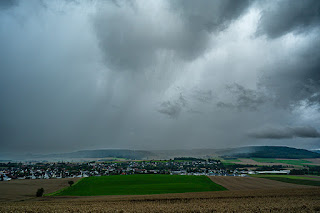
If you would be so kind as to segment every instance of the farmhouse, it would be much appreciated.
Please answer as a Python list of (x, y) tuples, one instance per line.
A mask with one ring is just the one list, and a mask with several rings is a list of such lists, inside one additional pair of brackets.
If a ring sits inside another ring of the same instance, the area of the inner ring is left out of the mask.
[(290, 170), (282, 170), (278, 171), (258, 171), (255, 173), (260, 174), (283, 174), (288, 175), (290, 172)]

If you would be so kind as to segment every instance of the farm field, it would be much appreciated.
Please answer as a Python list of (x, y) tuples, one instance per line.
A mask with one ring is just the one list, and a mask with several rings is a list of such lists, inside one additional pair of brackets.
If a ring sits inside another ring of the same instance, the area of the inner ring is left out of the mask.
[(105, 176), (84, 178), (74, 185), (51, 195), (58, 196), (83, 196), (106, 195), (126, 195), (149, 194), (178, 193), (189, 192), (212, 191), (217, 191), (226, 190), (225, 188), (213, 182), (206, 176), (189, 176), (167, 175), (126, 175), (122, 176)]
[(0, 212), (316, 212), (320, 211), (320, 190), (313, 188), (300, 188), (298, 189), (290, 188), (283, 190), (283, 189), (228, 191), (206, 192), (199, 192), (176, 194), (145, 195), (115, 196), (101, 196), (79, 197), (54, 197), (50, 196), (22, 202), (0, 202)]
[(315, 187), (313, 186), (308, 186), (300, 185), (273, 180), (261, 178), (251, 177), (240, 177), (220, 176), (211, 176), (210, 179), (214, 182), (232, 191), (251, 190), (273, 189), (291, 189), (298, 188)]
[(301, 167), (304, 165), (316, 165), (320, 166), (320, 162), (319, 159), (282, 159), (264, 158), (239, 158), (235, 159), (226, 159), (222, 160), (223, 163), (230, 164), (236, 164), (249, 165), (268, 166), (276, 165), (291, 166)]
[(264, 158), (251, 158), (255, 161), (261, 163), (279, 163), (291, 165), (296, 165), (301, 166), (306, 165), (312, 163), (311, 161), (302, 159), (274, 159), (270, 158), (272, 159)]
[(302, 185), (316, 186), (320, 186), (320, 179), (316, 178), (299, 176), (283, 175), (255, 175), (255, 177), (268, 179), (271, 180), (279, 181), (287, 183), (297, 184)]
[(44, 188), (44, 192), (47, 193), (51, 193), (68, 186), (68, 181), (72, 180), (73, 181), (75, 182), (81, 178), (66, 178), (64, 179), (34, 179), (36, 180), (29, 179), (21, 180), (1, 181), (0, 184), (0, 201), (16, 201), (29, 199), (34, 198), (36, 193), (37, 189), (42, 188)]
[(249, 175), (252, 177), (263, 178), (278, 177), (292, 179), (309, 180), (311, 180), (320, 181), (320, 180), (319, 176), (314, 176), (308, 175), (310, 176), (304, 175), (274, 175), (272, 174), (268, 175), (270, 174), (265, 175), (261, 174), (257, 174), (255, 175)]

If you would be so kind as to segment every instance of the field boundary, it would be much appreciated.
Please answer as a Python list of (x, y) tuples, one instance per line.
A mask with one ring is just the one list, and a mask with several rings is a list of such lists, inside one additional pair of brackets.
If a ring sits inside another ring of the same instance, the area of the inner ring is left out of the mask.
[(72, 186), (68, 186), (61, 189), (57, 191), (43, 195), (46, 196), (54, 196), (59, 193), (69, 188), (74, 186), (86, 178), (81, 178), (81, 179), (75, 182)]
[(300, 185), (317, 186), (319, 187), (320, 185), (320, 181), (307, 179), (297, 179), (282, 177), (258, 177), (260, 178), (264, 178), (266, 179), (278, 181), (288, 183)]

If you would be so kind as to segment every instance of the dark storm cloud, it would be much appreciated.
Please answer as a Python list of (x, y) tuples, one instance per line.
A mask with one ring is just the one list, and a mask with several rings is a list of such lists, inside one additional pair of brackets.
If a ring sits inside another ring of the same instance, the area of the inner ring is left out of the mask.
[[(169, 56), (169, 60), (183, 59), (189, 61), (201, 56), (206, 49), (212, 32), (223, 30), (234, 20), (244, 13), (249, 5), (250, 1), (246, 0), (242, 1), (224, 1), (220, 0), (212, 1), (206, 1), (165, 1), (159, 2), (119, 1), (115, 4), (109, 3), (103, 3), (94, 20), (96, 33), (100, 41), (100, 46), (104, 53), (106, 62), (112, 69), (125, 70), (144, 71), (145, 68), (149, 68), (156, 63), (158, 58), (165, 54)], [(150, 7), (147, 11), (145, 3)], [(163, 14), (160, 13), (161, 9), (165, 11)]]
[(261, 82), (261, 86), (265, 87), (269, 92), (273, 93), (275, 100), (280, 107), (289, 107), (298, 104), (303, 101), (310, 105), (320, 103), (319, 93), (320, 89), (320, 50), (319, 52), (320, 44), (320, 32), (317, 31), (309, 36), (307, 43), (295, 48), (292, 52), (290, 58), (286, 59), (275, 59), (270, 66), (265, 68), (269, 71), (264, 73)]
[(320, 133), (314, 128), (309, 126), (305, 127), (292, 127), (272, 128), (266, 128), (254, 131), (249, 133), (248, 136), (251, 137), (261, 139), (287, 139), (296, 137), (305, 138), (318, 138), (320, 137)]
[(172, 0), (171, 3), (174, 9), (178, 11), (182, 15), (186, 22), (189, 26), (190, 31), (202, 31), (204, 30), (209, 32), (216, 31), (224, 30), (232, 21), (236, 19), (244, 13), (248, 8), (250, 6), (251, 0), (236, 1), (230, 0), (202, 0), (198, 1), (188, 0)]
[(287, 33), (292, 32), (303, 33), (309, 30), (320, 26), (320, 2), (317, 0), (308, 0), (304, 1), (296, 0), (283, 0), (279, 1), (268, 2), (271, 3), (268, 8), (263, 9), (262, 14), (260, 21), (258, 30), (258, 34), (267, 34), (271, 38), (275, 38), (283, 35)]
[[(319, 100), (320, 96), (319, 54), (320, 44), (320, 33), (315, 20), (309, 17), (307, 21), (285, 21), (286, 30), (280, 30), (275, 33), (267, 27), (270, 21), (276, 26), (281, 20), (270, 18), (276, 11), (290, 11), (291, 6), (277, 1), (261, 2), (223, 0), (219, 1), (151, 1), (147, 0), (131, 1), (0, 1), (5, 9), (0, 9), (0, 151), (42, 152), (69, 151), (84, 149), (108, 148), (151, 149), (214, 148), (241, 146), (249, 144), (254, 145), (269, 141), (245, 136), (248, 131), (268, 124), (273, 127), (291, 125), (291, 129), (275, 128), (278, 135), (293, 139), (273, 142), (303, 147), (308, 143), (315, 148), (315, 143), (302, 141), (306, 137), (317, 134), (311, 127), (320, 126)], [(301, 3), (301, 8), (310, 7), (310, 1)], [(256, 36), (257, 27), (259, 32), (268, 36)], [(297, 17), (304, 17), (297, 11)], [(293, 16), (288, 12), (287, 17)]]

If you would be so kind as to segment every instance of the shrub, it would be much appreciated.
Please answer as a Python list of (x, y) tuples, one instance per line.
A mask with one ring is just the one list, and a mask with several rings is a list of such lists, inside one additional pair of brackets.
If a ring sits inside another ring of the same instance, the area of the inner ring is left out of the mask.
[(74, 181), (68, 181), (68, 183), (70, 186), (71, 187), (74, 183)]
[(36, 195), (38, 197), (42, 197), (44, 192), (44, 190), (45, 189), (41, 188), (37, 190)]

